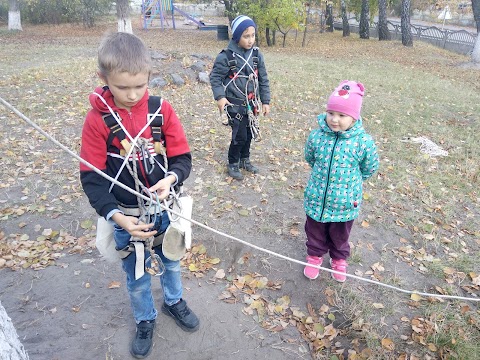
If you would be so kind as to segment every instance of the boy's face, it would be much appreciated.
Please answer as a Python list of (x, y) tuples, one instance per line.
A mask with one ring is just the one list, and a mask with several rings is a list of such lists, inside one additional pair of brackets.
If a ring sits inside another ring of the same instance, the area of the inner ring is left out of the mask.
[(352, 127), (356, 120), (354, 119), (350, 116), (340, 112), (332, 111), (327, 111), (327, 116), (326, 118), (327, 124), (332, 131), (336, 132), (341, 131), (345, 131)]
[(254, 45), (255, 41), (255, 27), (251, 26), (250, 26), (243, 32), (238, 43), (239, 46), (247, 50), (251, 49)]
[(149, 73), (139, 73), (134, 75), (127, 72), (114, 72), (106, 76), (99, 75), (101, 78), (108, 86), (114, 97), (115, 104), (120, 108), (130, 111), (132, 107), (138, 103), (143, 97), (148, 87)]

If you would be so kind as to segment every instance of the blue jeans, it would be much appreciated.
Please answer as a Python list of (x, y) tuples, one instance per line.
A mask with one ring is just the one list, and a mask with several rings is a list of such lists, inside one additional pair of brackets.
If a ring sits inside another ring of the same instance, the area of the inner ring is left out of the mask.
[[(135, 281), (135, 270), (136, 254), (133, 252), (122, 260), (122, 266), (127, 278), (127, 288), (130, 298), (134, 318), (136, 322), (156, 319), (158, 313), (155, 307), (151, 287), (151, 275), (146, 272), (141, 278)], [(159, 255), (165, 267), (165, 271), (160, 277), (160, 281), (163, 291), (165, 304), (169, 306), (178, 302), (182, 297), (183, 290), (181, 280), (181, 276), (180, 261), (172, 261), (163, 256), (161, 245), (154, 248), (155, 252)], [(115, 224), (114, 238), (118, 249), (121, 249), (128, 245), (131, 235), (125, 230)], [(158, 217), (154, 228), (158, 230), (158, 233), (164, 233), (169, 224), (168, 213), (164, 210), (161, 216)], [(149, 252), (145, 250), (145, 260), (150, 256)]]

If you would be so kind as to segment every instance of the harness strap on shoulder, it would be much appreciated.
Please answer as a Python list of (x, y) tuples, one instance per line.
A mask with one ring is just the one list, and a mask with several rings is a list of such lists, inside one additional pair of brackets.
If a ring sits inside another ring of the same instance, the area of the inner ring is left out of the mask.
[[(110, 130), (110, 133), (107, 142), (108, 145), (112, 143), (114, 137), (116, 137), (121, 141), (126, 138), (126, 134), (112, 114), (108, 113), (107, 113), (102, 116), (103, 120)], [(117, 118), (121, 120), (122, 120), (119, 115), (118, 113), (115, 113)]]
[(237, 61), (235, 58), (233, 51), (229, 49), (224, 49), (223, 52), (225, 52), (226, 56), (227, 56), (230, 75), (229, 75), (231, 78), (235, 76), (236, 76), (237, 65)]
[(155, 96), (150, 96), (148, 100), (148, 115), (147, 121), (151, 122), (149, 123), (152, 130), (152, 136), (155, 142), (161, 142), (161, 128), (164, 122), (163, 114), (158, 113), (153, 120), (151, 120), (157, 111), (161, 106), (161, 97)]
[(254, 46), (252, 56), (253, 67), (254, 71), (257, 71), (258, 67), (259, 59), (258, 53), (259, 55), (259, 48)]

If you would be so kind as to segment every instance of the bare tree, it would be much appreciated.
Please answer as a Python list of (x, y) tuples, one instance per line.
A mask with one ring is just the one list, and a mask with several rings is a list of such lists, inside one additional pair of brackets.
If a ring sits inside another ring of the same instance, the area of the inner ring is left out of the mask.
[(346, 11), (346, 5), (345, 0), (341, 0), (341, 9), (342, 19), (343, 37), (351, 36), (350, 35), (350, 29)]
[(413, 41), (411, 29), (410, 16), (410, 8), (411, 4), (410, 0), (402, 0), (401, 21), (402, 44), (405, 46), (413, 46)]
[(474, 63), (480, 64), (480, 0), (472, 0), (472, 8), (477, 29), (477, 36), (472, 53), (472, 54), (471, 58)]
[(378, 26), (378, 32), (379, 40), (390, 40), (391, 38), (390, 33), (388, 29), (387, 20), (386, 9), (387, 11), (387, 0), (378, 0), (379, 11)]
[(127, 0), (117, 0), (116, 3), (117, 16), (118, 26), (118, 31), (121, 32), (133, 33), (131, 20), (130, 15), (130, 8), (129, 1)]
[(22, 30), (20, 9), (18, 0), (9, 0), (8, 22), (8, 30), (15, 30), (20, 31)]
[(369, 12), (369, 0), (362, 0), (361, 11), (359, 27), (359, 34), (361, 39), (369, 39), (369, 29), (370, 25)]

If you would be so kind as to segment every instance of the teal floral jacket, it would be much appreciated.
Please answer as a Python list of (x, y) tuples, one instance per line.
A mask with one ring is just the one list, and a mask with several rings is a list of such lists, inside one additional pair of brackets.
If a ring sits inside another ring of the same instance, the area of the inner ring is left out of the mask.
[(379, 167), (379, 159), (376, 146), (372, 137), (366, 133), (363, 127), (361, 118), (356, 121), (353, 127), (346, 131), (334, 132), (329, 128), (326, 122), (326, 114), (320, 114), (318, 118), (319, 128), (311, 131), (305, 146), (305, 159), (312, 168), (311, 175), (304, 193), (304, 207), (307, 215), (318, 222), (345, 222), (357, 218), (362, 201), (362, 193), (363, 181), (373, 175)]

